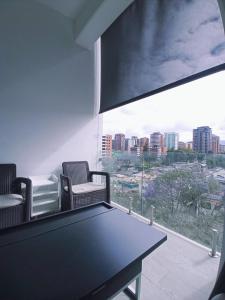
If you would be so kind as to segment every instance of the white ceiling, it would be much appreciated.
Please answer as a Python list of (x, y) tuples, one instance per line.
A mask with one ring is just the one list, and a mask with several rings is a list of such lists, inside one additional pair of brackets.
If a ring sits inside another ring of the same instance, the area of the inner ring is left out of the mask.
[(61, 13), (61, 14), (72, 19), (74, 23), (74, 38), (77, 43), (81, 46), (88, 49), (92, 47), (94, 42), (99, 38), (102, 34), (113, 22), (134, 0), (33, 0)]
[(95, 1), (93, 0), (35, 0), (38, 2), (48, 6), (53, 9), (58, 11), (64, 15), (73, 19), (76, 19), (79, 14), (82, 10), (82, 8), (86, 6), (90, 1)]

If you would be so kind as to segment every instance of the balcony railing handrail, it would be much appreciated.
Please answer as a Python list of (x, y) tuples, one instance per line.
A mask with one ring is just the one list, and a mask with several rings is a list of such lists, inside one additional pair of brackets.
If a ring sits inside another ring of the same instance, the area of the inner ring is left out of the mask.
[[(209, 253), (213, 250), (201, 244), (184, 236), (184, 235), (178, 233), (160, 224), (154, 221), (153, 225), (150, 226), (154, 226), (163, 231), (166, 232), (170, 233), (176, 236), (181, 238), (186, 241), (189, 242), (194, 245), (201, 248), (207, 252)], [(134, 217), (138, 218), (141, 221), (147, 224), (150, 224), (150, 220), (147, 218), (133, 211), (132, 211), (131, 215)], [(129, 213), (129, 209), (115, 202), (111, 201), (112, 205), (123, 211), (127, 213)], [(216, 253), (218, 258), (221, 256), (221, 253), (217, 251)]]

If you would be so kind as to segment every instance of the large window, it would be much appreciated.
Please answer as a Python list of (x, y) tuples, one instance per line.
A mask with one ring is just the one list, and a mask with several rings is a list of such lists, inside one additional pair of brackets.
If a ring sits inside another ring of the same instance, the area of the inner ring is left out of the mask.
[(108, 112), (103, 115), (103, 127), (104, 135), (103, 139), (102, 160), (103, 168), (111, 173), (111, 199), (116, 202), (128, 208), (132, 205), (133, 210), (149, 218), (154, 205), (155, 221), (207, 246), (211, 245), (211, 237), (212, 229), (217, 229), (219, 235), (218, 244), (221, 248), (224, 214), (225, 164), (225, 126), (223, 88), (225, 72), (221, 72), (173, 89)]

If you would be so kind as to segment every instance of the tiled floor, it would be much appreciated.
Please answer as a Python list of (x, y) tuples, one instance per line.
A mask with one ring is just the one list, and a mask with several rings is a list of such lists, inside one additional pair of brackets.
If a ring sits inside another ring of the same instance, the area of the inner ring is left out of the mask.
[[(211, 258), (208, 254), (208, 250), (177, 235), (171, 232), (167, 232), (168, 240), (146, 258), (143, 262), (141, 296), (141, 300), (207, 300), (212, 289), (216, 278), (219, 262), (219, 258)], [(114, 299), (119, 300), (124, 300), (128, 299), (125, 295), (121, 294)]]

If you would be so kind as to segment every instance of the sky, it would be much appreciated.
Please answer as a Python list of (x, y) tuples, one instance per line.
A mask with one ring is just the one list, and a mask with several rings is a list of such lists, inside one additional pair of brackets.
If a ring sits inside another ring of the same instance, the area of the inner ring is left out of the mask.
[(191, 141), (193, 129), (199, 126), (208, 126), (212, 128), (213, 134), (219, 135), (221, 140), (225, 140), (225, 71), (223, 71), (192, 82), (181, 86), (138, 101), (107, 112), (103, 114), (103, 133), (106, 134), (124, 133), (128, 138), (134, 135), (140, 137), (149, 137), (152, 132), (159, 131), (162, 133), (167, 132), (179, 132), (179, 140), (184, 142)]

